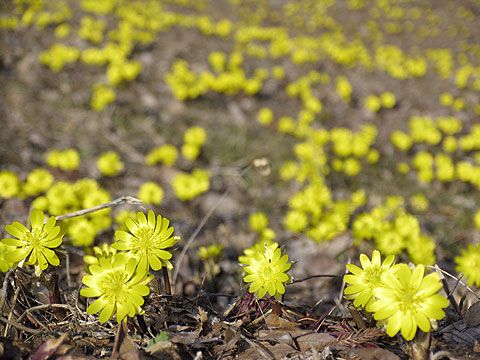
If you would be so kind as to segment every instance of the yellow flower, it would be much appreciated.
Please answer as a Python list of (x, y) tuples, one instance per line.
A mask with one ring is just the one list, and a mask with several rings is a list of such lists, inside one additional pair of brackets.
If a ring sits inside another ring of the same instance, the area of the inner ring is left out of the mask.
[(268, 225), (268, 219), (264, 213), (262, 212), (257, 212), (252, 214), (251, 214), (249, 218), (249, 225), (252, 230), (259, 233), (265, 229)]
[(478, 270), (480, 267), (480, 244), (475, 246), (470, 244), (467, 249), (462, 249), (460, 256), (455, 257), (456, 269), (457, 273), (463, 273), (467, 278), (467, 284), (470, 285), (480, 286), (480, 273)]
[(346, 267), (352, 274), (344, 275), (344, 281), (350, 285), (345, 288), (344, 293), (349, 300), (354, 300), (353, 304), (357, 307), (364, 306), (368, 312), (374, 301), (372, 298), (374, 289), (383, 286), (381, 278), (384, 273), (395, 271), (396, 265), (392, 267), (395, 257), (392, 255), (386, 257), (382, 264), (379, 250), (373, 250), (371, 262), (366, 254), (361, 254), (360, 257), (361, 268), (353, 264), (347, 264)]
[(20, 188), (21, 184), (16, 174), (9, 171), (5, 170), (0, 172), (0, 197), (11, 198), (17, 196), (20, 192)]
[(0, 242), (0, 271), (3, 272), (7, 272), (14, 264), (13, 262), (6, 260), (9, 259), (13, 256), (15, 256), (14, 252), (16, 251), (16, 247), (5, 244), (2, 242)]
[(147, 284), (153, 277), (144, 269), (136, 268), (136, 260), (130, 257), (125, 253), (117, 253), (117, 254), (100, 258), (98, 263), (90, 265), (89, 270), (92, 275), (87, 275), (82, 278), (82, 282), (89, 287), (81, 289), (80, 294), (85, 297), (99, 297), (93, 303), (88, 306), (87, 313), (94, 314), (102, 310), (98, 320), (103, 323), (111, 319), (116, 311), (118, 324), (124, 319), (127, 314), (132, 317), (136, 314), (142, 314), (141, 306), (145, 303), (143, 297), (149, 294), (150, 290)]
[(121, 170), (122, 172), (124, 165), (120, 158), (119, 154), (113, 151), (109, 151), (101, 154), (97, 161), (97, 166), (99, 170), (103, 175), (111, 177), (118, 175)]
[(175, 162), (178, 156), (178, 150), (172, 145), (166, 144), (153, 149), (146, 157), (145, 160), (146, 164), (150, 165), (154, 165), (160, 162), (164, 163), (167, 166), (172, 166)]
[(382, 274), (383, 287), (377, 287), (373, 290), (373, 294), (376, 298), (370, 309), (374, 314), (375, 320), (383, 320), (387, 322), (387, 334), (392, 337), (401, 330), (402, 336), (407, 340), (412, 340), (416, 333), (417, 325), (423, 332), (429, 332), (431, 328), (430, 319), (441, 320), (445, 315), (443, 308), (447, 307), (449, 303), (447, 299), (437, 293), (442, 287), (438, 273), (433, 273), (424, 277), (424, 273), (425, 269), (423, 265), (417, 265), (413, 271), (405, 264), (399, 264), (398, 268), (395, 274), (389, 272)]
[(60, 234), (60, 226), (55, 226), (57, 220), (52, 215), (44, 225), (44, 215), (42, 211), (34, 209), (31, 213), (30, 221), (31, 225), (31, 230), (27, 229), (24, 225), (16, 221), (9, 225), (5, 225), (5, 230), (16, 238), (6, 238), (1, 241), (5, 244), (16, 247), (16, 250), (11, 252), (6, 258), (6, 260), (13, 263), (18, 262), (29, 257), (25, 264), (34, 265), (36, 276), (40, 275), (42, 271), (48, 267), (48, 263), (54, 266), (59, 266), (59, 259), (54, 250), (51, 249), (58, 247), (62, 242), (63, 234)]
[(248, 257), (247, 265), (244, 269), (247, 275), (242, 279), (247, 283), (252, 283), (248, 291), (252, 293), (256, 292), (261, 299), (267, 292), (272, 296), (278, 297), (285, 293), (285, 289), (284, 284), (291, 280), (290, 276), (285, 272), (291, 268), (291, 264), (288, 261), (288, 255), (282, 255), (277, 243), (271, 243), (269, 246), (265, 244), (265, 248), (263, 252), (257, 251)]
[(164, 249), (168, 248), (174, 245), (180, 238), (179, 236), (171, 236), (174, 230), (173, 227), (169, 227), (169, 220), (158, 215), (157, 220), (154, 213), (151, 209), (148, 213), (148, 219), (143, 212), (137, 212), (137, 219), (127, 218), (125, 222), (129, 232), (118, 230), (114, 233), (117, 240), (111, 247), (118, 250), (128, 250), (132, 256), (137, 259), (139, 267), (147, 270), (151, 268), (158, 271), (163, 265), (170, 269), (174, 268), (169, 260), (173, 255)]
[(272, 123), (274, 119), (274, 115), (271, 109), (265, 107), (260, 109), (257, 115), (257, 121), (262, 125), (266, 126)]
[(105, 257), (111, 256), (117, 253), (117, 250), (113, 248), (107, 243), (102, 243), (101, 246), (94, 246), (92, 250), (93, 250), (93, 255), (85, 255), (83, 258), (84, 262), (89, 265), (95, 264), (99, 264), (99, 262), (100, 258)]
[(24, 190), (27, 195), (37, 195), (47, 190), (53, 184), (54, 180), (54, 176), (46, 169), (39, 168), (34, 170), (28, 175), (27, 180), (25, 184)]
[(162, 202), (164, 193), (162, 188), (154, 182), (144, 182), (140, 187), (138, 193), (138, 198), (145, 203), (150, 204), (158, 205)]

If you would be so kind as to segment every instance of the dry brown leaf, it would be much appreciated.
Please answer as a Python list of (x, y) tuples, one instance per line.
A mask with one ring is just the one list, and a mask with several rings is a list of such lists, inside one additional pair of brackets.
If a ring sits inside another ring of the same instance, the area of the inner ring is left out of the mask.
[(237, 359), (241, 360), (264, 359), (281, 359), (287, 356), (296, 350), (290, 346), (286, 344), (278, 344), (272, 345), (268, 343), (261, 343), (257, 342), (252, 344), (247, 350), (242, 353), (238, 354)]
[(300, 336), (296, 338), (300, 351), (308, 351), (312, 349), (321, 350), (327, 345), (332, 343), (336, 341), (336, 338), (331, 335), (324, 333), (313, 333), (311, 332), (304, 335)]
[(282, 318), (275, 314), (271, 313), (265, 318), (266, 325), (267, 324), (270, 328), (274, 327), (279, 328), (291, 328), (298, 327), (296, 323), (286, 319)]
[(57, 338), (52, 338), (43, 343), (38, 349), (31, 357), (30, 355), (30, 360), (46, 360), (55, 353), (66, 339), (69, 335), (66, 333)]
[(360, 349), (354, 349), (344, 350), (340, 352), (341, 355), (347, 357), (352, 357), (357, 356), (364, 360), (400, 360), (400, 358), (395, 354), (387, 350), (379, 348), (364, 348)]
[(291, 335), (288, 331), (284, 330), (279, 330), (273, 329), (275, 330), (259, 330), (257, 333), (257, 337), (259, 340), (274, 341), (277, 343), (282, 343), (290, 345), (294, 344), (293, 343), (293, 339)]
[(480, 301), (479, 301), (470, 306), (470, 307), (464, 316), (465, 325), (469, 328), (475, 327), (479, 325), (480, 325)]
[(123, 321), (119, 324), (119, 328), (115, 338), (113, 351), (111, 356), (113, 360), (120, 358), (124, 360), (138, 360), (142, 359), (141, 355), (133, 341), (128, 332), (127, 324)]

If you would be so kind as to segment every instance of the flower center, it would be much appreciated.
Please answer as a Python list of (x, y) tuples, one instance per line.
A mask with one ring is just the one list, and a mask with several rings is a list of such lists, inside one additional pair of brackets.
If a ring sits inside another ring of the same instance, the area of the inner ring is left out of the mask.
[(138, 231), (136, 232), (134, 242), (132, 245), (132, 253), (135, 255), (139, 253), (143, 253), (148, 252), (148, 249), (152, 247), (154, 243), (154, 239), (153, 235), (155, 231), (149, 227), (139, 227)]
[(125, 303), (128, 299), (128, 286), (125, 285), (127, 279), (125, 272), (119, 271), (111, 271), (105, 275), (99, 285), (100, 291), (108, 300), (110, 302), (121, 303)]
[(397, 301), (399, 305), (399, 308), (403, 313), (415, 310), (415, 308), (421, 305), (419, 300), (416, 295), (416, 289), (414, 289), (409, 287), (405, 289), (399, 289), (399, 290), (396, 297), (396, 301)]
[(366, 282), (368, 282), (371, 286), (375, 286), (381, 283), (381, 279), (382, 269), (377, 267), (372, 266), (364, 270), (364, 275)]

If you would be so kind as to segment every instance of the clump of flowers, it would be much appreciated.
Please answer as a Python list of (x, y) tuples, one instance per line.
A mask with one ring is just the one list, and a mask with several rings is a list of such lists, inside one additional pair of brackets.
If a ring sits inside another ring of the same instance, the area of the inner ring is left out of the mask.
[(264, 107), (265, 108), (261, 108), (257, 115), (257, 120), (260, 124), (265, 126), (269, 125), (273, 122), (274, 116), (274, 115), (271, 109)]
[(116, 100), (116, 93), (112, 88), (100, 83), (98, 83), (93, 85), (93, 89), (91, 101), (91, 108), (97, 111), (101, 111), (109, 104)]
[(480, 286), (480, 274), (478, 270), (480, 267), (480, 243), (475, 246), (470, 243), (467, 249), (462, 249), (460, 256), (455, 257), (456, 269), (457, 273), (462, 273), (466, 276), (468, 285)]
[(5, 260), (10, 263), (17, 263), (24, 259), (28, 258), (25, 263), (29, 265), (34, 265), (36, 276), (40, 275), (42, 271), (46, 269), (49, 264), (55, 266), (59, 266), (59, 259), (53, 249), (59, 246), (62, 242), (63, 234), (60, 233), (60, 226), (56, 225), (56, 219), (52, 215), (44, 225), (44, 214), (41, 210), (33, 209), (30, 218), (31, 229), (29, 229), (19, 222), (15, 221), (11, 224), (5, 226), (5, 230), (16, 238), (5, 238), (1, 240), (3, 244), (15, 247), (15, 251), (11, 251), (6, 254)]
[(149, 152), (145, 159), (146, 164), (150, 165), (154, 165), (160, 162), (167, 166), (171, 166), (175, 163), (178, 156), (178, 151), (175, 146), (167, 144), (160, 146), (155, 148)]
[(79, 167), (80, 159), (78, 152), (74, 149), (68, 149), (64, 151), (56, 150), (50, 151), (47, 155), (46, 161), (49, 166), (62, 169), (60, 170), (69, 171), (75, 170)]
[(138, 198), (143, 202), (147, 204), (151, 204), (158, 205), (162, 202), (164, 194), (163, 189), (159, 185), (154, 182), (144, 182), (140, 187), (138, 193)]
[(208, 171), (201, 169), (194, 169), (191, 174), (186, 173), (182, 172), (175, 176), (172, 181), (172, 185), (176, 196), (181, 200), (191, 200), (199, 195), (208, 191), (210, 187), (210, 175)]
[(18, 178), (16, 174), (7, 170), (2, 170), (4, 171), (0, 171), (0, 197), (7, 198), (12, 198), (19, 195), (21, 190), (21, 183)]
[(201, 148), (205, 142), (207, 137), (205, 129), (201, 127), (197, 126), (193, 126), (187, 130), (184, 134), (184, 143), (181, 149), (182, 154), (185, 158), (189, 160), (193, 160), (197, 158), (200, 153)]
[(126, 315), (132, 317), (137, 314), (143, 314), (141, 307), (144, 302), (143, 297), (149, 294), (150, 290), (147, 284), (153, 278), (145, 268), (137, 267), (137, 262), (135, 258), (131, 257), (126, 253), (119, 253), (106, 257), (101, 257), (98, 262), (90, 265), (89, 269), (90, 275), (85, 275), (81, 280), (87, 287), (80, 290), (80, 294), (85, 297), (99, 297), (93, 303), (88, 306), (87, 313), (94, 314), (100, 312), (99, 321), (103, 323), (110, 320), (116, 312), (116, 318), (118, 323), (126, 319)]
[(30, 196), (32, 195), (34, 196), (46, 191), (52, 185), (54, 181), (54, 177), (49, 171), (45, 169), (40, 168), (34, 170), (29, 174), (25, 183), (24, 188), (25, 194)]
[(104, 175), (109, 177), (113, 177), (119, 174), (123, 169), (124, 165), (120, 158), (119, 154), (113, 151), (109, 151), (101, 154), (97, 161), (97, 166), (100, 172)]
[(285, 293), (285, 288), (284, 284), (291, 281), (291, 277), (286, 272), (290, 269), (291, 265), (288, 261), (288, 255), (283, 255), (277, 243), (271, 242), (270, 244), (264, 243), (263, 251), (255, 247), (256, 251), (252, 252), (244, 258), (244, 264), (246, 265), (243, 269), (247, 275), (242, 279), (247, 283), (251, 283), (249, 289), (249, 293), (256, 293), (260, 299), (268, 292), (270, 296), (278, 298)]
[(369, 312), (373, 313), (375, 319), (386, 325), (387, 334), (393, 337), (401, 330), (402, 336), (407, 340), (413, 340), (418, 327), (425, 332), (429, 332), (431, 328), (431, 321), (441, 319), (446, 315), (442, 309), (448, 306), (449, 302), (445, 297), (437, 293), (442, 287), (439, 275), (435, 273), (424, 276), (425, 269), (424, 265), (417, 265), (413, 271), (405, 264), (392, 265), (394, 260), (394, 256), (388, 256), (382, 264), (379, 251), (374, 250), (371, 262), (366, 255), (362, 254), (360, 258), (363, 269), (351, 264), (347, 264), (347, 269), (353, 273), (344, 276), (346, 283), (350, 284), (344, 291), (347, 299), (353, 300), (356, 307), (362, 306)]
[(158, 270), (163, 266), (170, 270), (174, 267), (169, 261), (173, 255), (165, 250), (175, 244), (181, 238), (178, 236), (172, 236), (174, 230), (173, 227), (169, 227), (169, 220), (159, 215), (156, 218), (154, 213), (151, 209), (148, 213), (148, 219), (143, 212), (137, 212), (136, 219), (132, 218), (127, 218), (125, 223), (129, 231), (118, 230), (114, 233), (117, 240), (112, 246), (113, 249), (128, 251), (131, 256), (137, 259), (139, 268), (149, 270), (149, 269)]
[(68, 237), (72, 239), (72, 244), (76, 246), (82, 246), (87, 247), (93, 244), (97, 233), (97, 231), (92, 221), (90, 221), (85, 217), (80, 217), (71, 220), (68, 224), (68, 228), (67, 231)]
[(14, 262), (8, 260), (15, 256), (14, 252), (16, 251), (16, 247), (8, 245), (2, 242), (0, 242), (0, 271), (2, 272), (6, 272), (13, 267), (14, 263)]

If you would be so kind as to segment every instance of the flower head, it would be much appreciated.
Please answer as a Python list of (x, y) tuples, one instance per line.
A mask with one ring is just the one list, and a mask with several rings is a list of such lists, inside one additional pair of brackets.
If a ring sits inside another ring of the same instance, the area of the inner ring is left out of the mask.
[(405, 264), (399, 264), (396, 273), (386, 272), (382, 275), (384, 286), (375, 288), (372, 293), (377, 299), (370, 308), (374, 313), (375, 320), (385, 320), (387, 323), (387, 335), (394, 336), (401, 329), (402, 336), (407, 340), (412, 340), (416, 333), (417, 325), (423, 332), (429, 332), (431, 328), (430, 319), (441, 320), (445, 315), (443, 308), (447, 307), (449, 303), (445, 297), (437, 294), (442, 286), (438, 273), (433, 273), (424, 277), (425, 269), (423, 265), (417, 265), (413, 271)]
[(16, 247), (16, 251), (10, 251), (5, 260), (13, 263), (18, 262), (28, 257), (26, 264), (35, 266), (35, 272), (37, 276), (48, 267), (48, 263), (54, 266), (59, 266), (59, 259), (54, 250), (51, 249), (58, 247), (62, 242), (63, 234), (60, 234), (60, 226), (55, 226), (57, 220), (52, 215), (44, 225), (44, 214), (41, 210), (34, 209), (31, 213), (30, 219), (31, 227), (31, 231), (21, 223), (16, 221), (9, 225), (4, 226), (6, 231), (16, 238), (6, 238), (1, 241), (5, 244)]
[(462, 249), (460, 256), (455, 257), (456, 268), (457, 272), (465, 274), (467, 278), (467, 284), (470, 285), (480, 286), (480, 274), (478, 270), (480, 267), (480, 244), (475, 246), (470, 244), (467, 249)]
[(349, 300), (354, 299), (354, 306), (361, 306), (365, 307), (367, 312), (374, 301), (372, 298), (373, 294), (373, 289), (383, 286), (382, 281), (382, 275), (387, 272), (395, 272), (396, 266), (392, 267), (395, 257), (392, 255), (386, 257), (382, 264), (381, 257), (379, 250), (373, 250), (371, 262), (365, 253), (360, 255), (361, 268), (353, 264), (347, 264), (346, 267), (352, 274), (345, 275), (344, 281), (351, 286), (346, 286), (344, 293)]
[(137, 261), (126, 253), (117, 253), (99, 259), (98, 263), (90, 265), (89, 270), (91, 274), (83, 277), (82, 282), (88, 287), (81, 289), (80, 294), (85, 297), (99, 297), (93, 303), (88, 306), (87, 313), (94, 314), (102, 310), (99, 317), (99, 321), (103, 323), (111, 319), (115, 311), (117, 315), (117, 322), (122, 321), (127, 314), (131, 317), (142, 312), (141, 306), (145, 303), (143, 297), (149, 294), (150, 290), (147, 284), (153, 277), (144, 269), (136, 267)]
[(97, 161), (97, 166), (99, 170), (103, 175), (111, 177), (118, 175), (123, 169), (124, 165), (120, 158), (119, 154), (113, 151), (109, 151), (101, 154)]
[(5, 243), (0, 242), (0, 271), (3, 272), (7, 272), (14, 264), (13, 262), (6, 260), (10, 258), (15, 255), (12, 253), (15, 252), (16, 248), (12, 246), (4, 244)]
[(158, 271), (163, 265), (170, 269), (174, 268), (169, 261), (173, 255), (164, 249), (171, 247), (181, 238), (177, 236), (171, 236), (174, 230), (173, 227), (169, 227), (169, 220), (159, 215), (156, 219), (154, 213), (151, 209), (148, 213), (148, 219), (143, 212), (137, 212), (137, 219), (127, 218), (125, 222), (129, 232), (120, 230), (115, 231), (115, 236), (118, 240), (111, 246), (115, 249), (120, 250), (128, 250), (132, 256), (136, 258), (140, 268), (148, 270), (151, 268)]
[(286, 272), (292, 266), (288, 261), (288, 255), (282, 255), (277, 243), (273, 242), (269, 245), (265, 244), (263, 251), (256, 251), (250, 254), (245, 260), (246, 267), (244, 269), (247, 275), (242, 279), (247, 283), (251, 283), (249, 290), (252, 293), (256, 292), (261, 299), (267, 292), (272, 296), (276, 297), (285, 293), (284, 283), (290, 282), (291, 278)]

